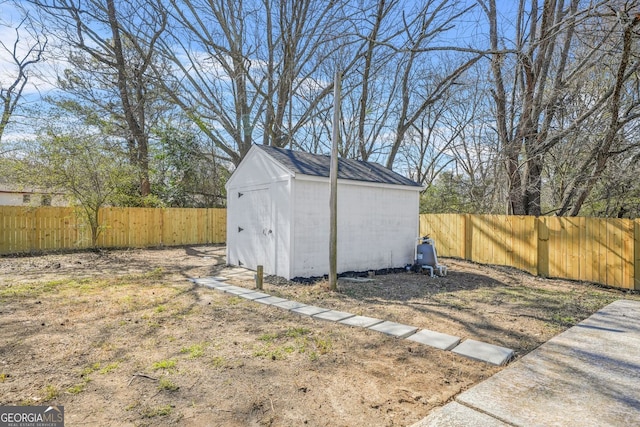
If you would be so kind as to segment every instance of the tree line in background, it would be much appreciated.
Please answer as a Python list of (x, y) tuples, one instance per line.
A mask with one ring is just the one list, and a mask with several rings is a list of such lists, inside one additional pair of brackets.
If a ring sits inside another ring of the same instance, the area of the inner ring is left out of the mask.
[[(423, 184), (421, 212), (453, 212), (575, 216), (640, 217), (640, 148), (638, 130), (640, 107), (640, 0), (538, 0), (503, 2), (492, 0), (126, 0), (26, 0), (1, 2), (16, 9), (16, 16), (0, 21), (5, 30), (0, 45), (14, 73), (3, 77), (1, 91), (0, 149), (2, 174), (25, 185), (61, 189), (92, 209), (107, 204), (127, 206), (219, 206), (224, 204), (224, 183), (254, 142), (316, 153), (330, 153), (334, 71), (342, 72), (342, 90), (339, 153), (344, 157), (379, 162)], [(38, 99), (24, 93), (28, 80), (51, 84)]]

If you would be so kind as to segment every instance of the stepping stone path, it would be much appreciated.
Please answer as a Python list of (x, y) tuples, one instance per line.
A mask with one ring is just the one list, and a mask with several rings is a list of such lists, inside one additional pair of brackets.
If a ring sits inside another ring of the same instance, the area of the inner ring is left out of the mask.
[[(343, 312), (301, 303), (274, 296), (251, 289), (224, 283), (227, 279), (223, 277), (188, 279), (196, 284), (227, 293), (252, 301), (291, 311), (293, 313), (307, 316), (320, 320), (330, 321), (353, 327), (365, 328), (401, 339), (406, 339), (442, 350), (449, 351), (476, 360), (500, 366), (509, 362), (514, 357), (514, 351), (510, 349), (469, 339), (464, 341), (457, 337), (425, 329), (418, 331), (419, 328), (394, 322)], [(233, 271), (239, 277), (243, 271)]]

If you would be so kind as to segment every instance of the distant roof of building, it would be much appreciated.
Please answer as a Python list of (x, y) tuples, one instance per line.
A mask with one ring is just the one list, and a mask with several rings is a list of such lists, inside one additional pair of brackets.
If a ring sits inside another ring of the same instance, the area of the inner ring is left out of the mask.
[[(359, 160), (339, 158), (338, 163), (338, 178), (341, 179), (380, 183), (418, 187), (422, 186), (420, 184), (393, 171), (377, 163), (369, 162)], [(330, 155), (322, 155), (262, 145), (255, 145), (294, 173), (306, 175), (322, 177), (329, 177), (330, 173)]]

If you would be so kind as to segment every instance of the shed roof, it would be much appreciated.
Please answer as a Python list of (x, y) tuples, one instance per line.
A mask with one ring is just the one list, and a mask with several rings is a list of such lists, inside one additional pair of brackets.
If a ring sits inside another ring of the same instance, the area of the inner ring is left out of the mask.
[[(371, 162), (367, 162), (359, 160), (338, 158), (338, 179), (362, 181), (406, 186), (421, 187), (420, 184), (393, 171), (379, 164)], [(329, 177), (330, 173), (330, 155), (322, 155), (262, 145), (255, 145), (292, 172), (307, 175), (321, 177)]]

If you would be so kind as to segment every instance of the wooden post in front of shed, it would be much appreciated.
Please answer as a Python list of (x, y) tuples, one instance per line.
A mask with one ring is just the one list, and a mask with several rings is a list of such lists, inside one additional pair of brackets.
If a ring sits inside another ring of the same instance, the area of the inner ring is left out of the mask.
[(338, 165), (338, 142), (340, 134), (339, 123), (340, 119), (341, 89), (341, 80), (340, 71), (336, 70), (334, 81), (334, 105), (332, 135), (332, 144), (330, 170), (330, 230), (329, 265), (329, 282), (330, 290), (337, 291), (337, 187)]

